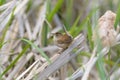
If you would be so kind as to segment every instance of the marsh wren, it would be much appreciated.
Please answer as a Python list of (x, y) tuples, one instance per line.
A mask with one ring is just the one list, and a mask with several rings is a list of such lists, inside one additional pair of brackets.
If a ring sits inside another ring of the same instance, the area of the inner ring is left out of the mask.
[(65, 27), (63, 27), (63, 28), (65, 32), (65, 34), (63, 34), (59, 32), (53, 33), (53, 36), (54, 44), (57, 45), (57, 46), (62, 48), (65, 49), (69, 46), (73, 39), (71, 35), (66, 31)]

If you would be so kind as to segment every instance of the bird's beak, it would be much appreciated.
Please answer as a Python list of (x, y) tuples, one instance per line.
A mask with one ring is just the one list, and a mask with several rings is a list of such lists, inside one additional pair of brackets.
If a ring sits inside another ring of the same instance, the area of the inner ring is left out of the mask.
[(48, 38), (52, 38), (55, 34), (56, 33), (49, 33), (48, 36)]

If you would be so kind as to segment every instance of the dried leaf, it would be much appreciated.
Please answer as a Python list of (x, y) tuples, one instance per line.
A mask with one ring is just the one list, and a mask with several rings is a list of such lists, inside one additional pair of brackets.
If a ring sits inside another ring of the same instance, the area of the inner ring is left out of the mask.
[(114, 24), (116, 16), (116, 14), (109, 10), (110, 11), (106, 11), (106, 12), (103, 16), (99, 18), (98, 23), (98, 25), (97, 30), (94, 30), (93, 35), (93, 41), (95, 42), (96, 41), (98, 37), (97, 37), (98, 35), (100, 39), (103, 47), (110, 47), (116, 44), (117, 40), (116, 41), (117, 33), (117, 32), (114, 28)]

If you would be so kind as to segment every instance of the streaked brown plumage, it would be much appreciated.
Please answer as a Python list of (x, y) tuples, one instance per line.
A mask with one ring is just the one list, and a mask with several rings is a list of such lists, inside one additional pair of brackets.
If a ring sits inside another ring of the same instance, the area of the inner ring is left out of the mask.
[(57, 46), (62, 48), (65, 49), (69, 46), (73, 39), (72, 36), (66, 33), (64, 34), (57, 32), (58, 33), (54, 33), (54, 42), (56, 46), (57, 44)]

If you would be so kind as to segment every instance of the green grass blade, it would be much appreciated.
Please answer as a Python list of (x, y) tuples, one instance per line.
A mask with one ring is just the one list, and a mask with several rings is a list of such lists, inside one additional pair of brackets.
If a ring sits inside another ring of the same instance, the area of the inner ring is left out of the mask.
[(96, 8), (92, 10), (87, 16), (81, 23), (78, 27), (75, 27), (77, 28), (73, 30), (75, 30), (74, 35), (75, 37), (77, 35), (83, 30), (84, 26), (87, 22), (88, 18), (90, 18), (94, 15), (92, 14), (96, 14), (94, 13), (99, 9), (97, 8)]
[(99, 58), (96, 65), (97, 65), (97, 67), (101, 80), (106, 80), (106, 78), (105, 71), (103, 66), (104, 64), (102, 60), (102, 58)]
[[(97, 49), (98, 59), (96, 65), (99, 75), (101, 79), (102, 80), (106, 80), (106, 76), (105, 72), (104, 67), (103, 55), (101, 55), (102, 53), (101, 52), (103, 48), (101, 47), (103, 47), (101, 42), (100, 35), (99, 37), (98, 33), (96, 33), (97, 37), (96, 35), (97, 40), (95, 42), (96, 46), (97, 44)], [(96, 31), (98, 31), (98, 26), (96, 26)]]
[(47, 20), (50, 21), (52, 20), (55, 13), (59, 10), (62, 5), (64, 0), (58, 0), (58, 1), (55, 6), (55, 7), (49, 15), (48, 14)]
[(75, 28), (77, 25), (80, 19), (81, 15), (79, 15), (72, 26), (71, 30)]
[(7, 43), (8, 42), (0, 42), (0, 49), (1, 49), (3, 45)]
[(5, 2), (6, 4), (6, 0), (0, 0), (0, 6), (4, 4)]
[(74, 37), (73, 33), (74, 34), (76, 30), (76, 27), (80, 19), (81, 15), (79, 15), (72, 26), (70, 30), (70, 35), (71, 33)]
[(73, 17), (72, 18), (73, 9), (72, 11), (73, 5), (73, 0), (66, 0), (66, 12), (64, 24), (65, 24), (67, 30), (70, 30), (70, 26), (72, 25), (70, 25), (72, 20), (74, 19), (72, 19)]
[(87, 32), (88, 36), (88, 39), (91, 50), (93, 49), (93, 45), (92, 36), (92, 26), (90, 22), (90, 19), (88, 18), (87, 26), (87, 30), (88, 34)]
[(2, 76), (6, 74), (17, 62), (22, 56), (24, 53), (25, 55), (25, 53), (28, 49), (30, 46), (31, 45), (26, 45), (22, 51), (21, 50), (21, 54), (20, 52), (17, 57), (16, 57), (14, 61), (12, 61), (10, 65), (6, 68), (0, 76), (0, 80), (2, 77)]
[(47, 11), (48, 17), (51, 11), (51, 0), (47, 0)]
[(42, 35), (43, 33), (42, 40), (43, 46), (47, 46), (48, 44), (47, 36), (48, 30), (48, 25), (45, 24), (44, 28), (43, 26)]
[(30, 41), (26, 39), (21, 39), (26, 42), (39, 51), (42, 56), (49, 62), (47, 63), (51, 63), (50, 59), (48, 57), (43, 51), (43, 50), (38, 47), (33, 43)]
[[(15, 8), (14, 8), (10, 16), (10, 18), (8, 22), (3, 30), (2, 38), (1, 36), (0, 39), (1, 43), (4, 43), (4, 39), (9, 28), (12, 23), (12, 22), (14, 18), (14, 12)], [(2, 47), (3, 46), (0, 46), (0, 50)]]
[(99, 55), (98, 58), (96, 65), (98, 70), (99, 75), (101, 79), (102, 80), (106, 80), (106, 76), (105, 72), (104, 67), (103, 55), (101, 55), (102, 48), (101, 41), (99, 37), (99, 35), (97, 39), (98, 39), (97, 42), (97, 46), (98, 44), (97, 49), (97, 54)]
[[(42, 37), (42, 44), (43, 46), (47, 46), (48, 44), (47, 35), (49, 30), (49, 26), (46, 24), (45, 24), (42, 31), (43, 36)], [(47, 9), (47, 13), (48, 15), (47, 17), (51, 15), (48, 14), (52, 14), (50, 13), (51, 11), (51, 0), (47, 0), (47, 7), (46, 5)]]
[(28, 4), (27, 2), (27, 7), (25, 12), (27, 13), (31, 8), (32, 6), (33, 0), (29, 0)]
[(81, 28), (79, 29), (80, 31), (84, 28), (83, 27), (86, 23), (89, 17), (90, 18), (91, 18), (99, 8), (97, 8), (99, 7), (95, 8), (92, 10), (91, 11), (87, 16), (81, 23), (79, 26)]
[(120, 21), (120, 4), (119, 4), (116, 17), (115, 23), (114, 26), (116, 30), (117, 26)]

